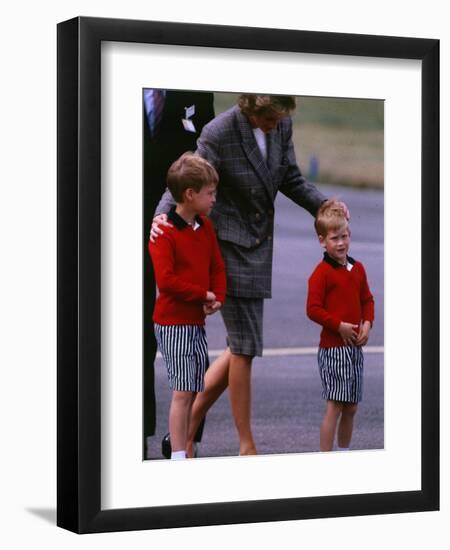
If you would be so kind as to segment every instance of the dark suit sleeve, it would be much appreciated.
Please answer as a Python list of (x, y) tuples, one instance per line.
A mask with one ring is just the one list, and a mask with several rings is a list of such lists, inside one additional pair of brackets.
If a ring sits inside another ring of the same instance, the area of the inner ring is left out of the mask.
[(214, 93), (202, 93), (199, 101), (202, 108), (199, 110), (198, 117), (196, 121), (196, 125), (198, 133), (201, 133), (203, 127), (215, 117), (214, 106)]
[(286, 166), (286, 172), (282, 183), (279, 188), (280, 191), (294, 202), (307, 210), (314, 216), (322, 203), (327, 199), (317, 188), (302, 175), (297, 163), (292, 138), (292, 120), (288, 116), (281, 124), (282, 139), (283, 147), (283, 162)]

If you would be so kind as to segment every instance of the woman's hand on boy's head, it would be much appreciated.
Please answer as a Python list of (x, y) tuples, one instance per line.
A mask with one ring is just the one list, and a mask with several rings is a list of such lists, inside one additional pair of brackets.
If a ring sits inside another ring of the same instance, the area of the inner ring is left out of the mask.
[(154, 217), (151, 228), (149, 238), (153, 244), (158, 237), (158, 236), (163, 234), (165, 232), (159, 227), (162, 226), (174, 227), (168, 221), (167, 214), (162, 213)]
[[(348, 222), (350, 219), (350, 214), (349, 210), (347, 206), (344, 202), (335, 200), (333, 200), (336, 206), (341, 207)], [(329, 199), (322, 204), (324, 204), (330, 200), (332, 199)]]
[(350, 214), (349, 210), (347, 206), (344, 202), (340, 201), (339, 200), (337, 204), (344, 210), (345, 217), (348, 219), (346, 220), (350, 220)]

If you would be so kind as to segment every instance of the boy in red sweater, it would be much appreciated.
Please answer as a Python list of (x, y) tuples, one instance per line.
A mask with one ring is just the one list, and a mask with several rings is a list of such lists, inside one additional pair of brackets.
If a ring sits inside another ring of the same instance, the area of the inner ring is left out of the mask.
[(153, 318), (157, 343), (168, 369), (169, 384), (173, 391), (169, 417), (169, 427), (172, 452), (171, 459), (183, 459), (187, 457), (186, 444), (192, 404), (197, 392), (203, 391), (205, 370), (208, 363), (208, 354), (205, 330), (205, 317), (218, 311), (224, 303), (226, 287), (225, 268), (212, 224), (208, 216), (215, 202), (218, 177), (216, 170), (204, 159), (191, 153), (186, 153), (170, 166), (167, 177), (167, 185), (177, 203), (167, 216), (171, 224), (155, 242), (149, 242), (149, 251), (152, 259), (159, 295), (156, 301)]
[(351, 232), (345, 213), (338, 202), (331, 200), (323, 203), (316, 216), (315, 227), (321, 245), (325, 250), (323, 261), (315, 269), (309, 279), (307, 303), (307, 316), (322, 326), (318, 355), (319, 370), (323, 388), (323, 398), (327, 400), (326, 409), (320, 430), (320, 451), (332, 451), (336, 430), (337, 434), (338, 450), (348, 450), (353, 430), (353, 419), (362, 396), (363, 356), (362, 347), (367, 343), (374, 318), (374, 301), (368, 285), (365, 270), (361, 263), (348, 256)]

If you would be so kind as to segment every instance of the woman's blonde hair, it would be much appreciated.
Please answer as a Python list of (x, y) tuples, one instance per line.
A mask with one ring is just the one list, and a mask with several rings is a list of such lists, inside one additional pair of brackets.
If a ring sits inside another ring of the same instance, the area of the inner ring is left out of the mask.
[(238, 101), (238, 105), (242, 112), (248, 115), (271, 114), (285, 116), (290, 114), (296, 109), (296, 100), (294, 96), (274, 95), (265, 95), (241, 94)]

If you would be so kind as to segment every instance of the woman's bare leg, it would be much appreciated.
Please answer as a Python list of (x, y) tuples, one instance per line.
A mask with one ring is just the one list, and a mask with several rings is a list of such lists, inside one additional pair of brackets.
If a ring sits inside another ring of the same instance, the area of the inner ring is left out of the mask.
[(251, 370), (253, 357), (244, 355), (231, 354), (229, 373), (229, 382), (230, 400), (233, 414), (240, 441), (240, 455), (250, 455), (257, 454), (251, 428)]

